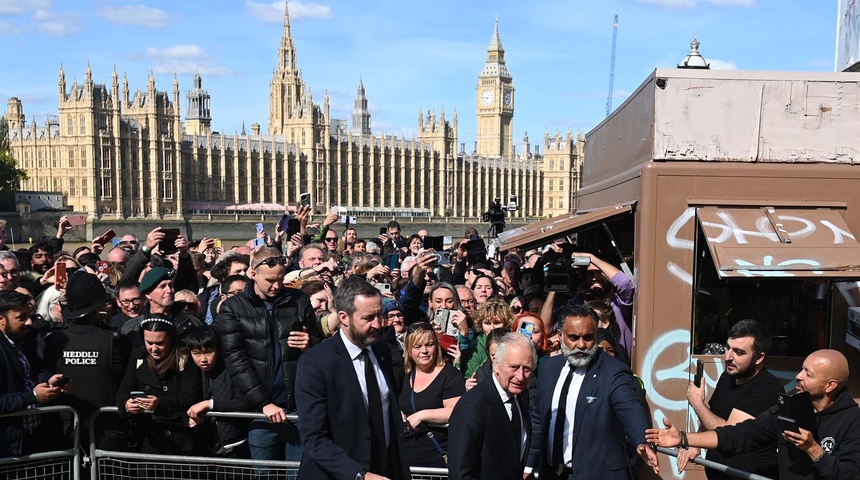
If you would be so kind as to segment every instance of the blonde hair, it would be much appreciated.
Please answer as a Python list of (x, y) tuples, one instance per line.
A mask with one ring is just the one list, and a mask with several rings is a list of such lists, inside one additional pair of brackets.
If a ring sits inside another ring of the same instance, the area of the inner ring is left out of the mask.
[(444, 365), (444, 359), (442, 355), (440, 343), (436, 332), (428, 322), (427, 324), (431, 329), (427, 329), (423, 324), (416, 324), (416, 329), (406, 335), (404, 343), (404, 370), (406, 374), (410, 373), (416, 365), (411, 353), (415, 344), (428, 338), (432, 338), (435, 345), (434, 363), (436, 367)]
[(499, 318), (503, 320), (505, 326), (508, 330), (512, 329), (515, 317), (509, 305), (503, 299), (496, 297), (492, 297), (483, 303), (477, 306), (475, 314), (475, 321), (476, 325), (482, 325), (491, 319)]

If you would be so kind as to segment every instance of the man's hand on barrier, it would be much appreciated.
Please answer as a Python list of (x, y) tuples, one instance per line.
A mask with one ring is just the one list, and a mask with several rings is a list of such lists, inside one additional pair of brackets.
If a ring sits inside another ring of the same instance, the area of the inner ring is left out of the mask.
[(700, 455), (700, 449), (695, 447), (690, 447), (686, 449), (679, 449), (678, 454), (678, 473), (682, 472), (686, 468), (687, 464), (696, 458)]
[(263, 407), (262, 411), (267, 418), (273, 423), (282, 423), (286, 421), (286, 413), (284, 409), (272, 403), (271, 403)]

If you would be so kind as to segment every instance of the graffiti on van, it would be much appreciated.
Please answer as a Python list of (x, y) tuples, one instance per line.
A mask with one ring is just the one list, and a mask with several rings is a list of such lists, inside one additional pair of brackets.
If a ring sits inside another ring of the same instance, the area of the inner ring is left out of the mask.
[[(751, 237), (760, 237), (776, 243), (780, 241), (767, 217), (762, 215), (755, 223), (755, 229), (743, 228), (729, 212), (719, 211), (714, 214), (721, 222), (702, 221), (702, 225), (716, 235), (707, 237), (709, 243), (718, 245), (731, 241), (736, 244), (749, 244)], [(831, 234), (833, 244), (844, 244), (848, 240), (857, 241), (852, 233), (825, 219), (818, 219), (818, 222), (796, 215), (777, 215), (787, 236), (796, 239), (802, 238), (812, 234), (822, 227)], [(696, 216), (696, 208), (689, 207), (673, 221), (666, 233), (666, 243), (670, 248), (693, 251), (694, 247), (693, 238), (683, 238), (681, 232)], [(766, 266), (787, 267), (793, 265), (800, 265), (807, 268), (821, 265), (817, 260), (806, 258), (796, 258), (786, 259), (774, 264), (774, 256), (765, 254), (759, 264), (742, 259), (734, 259), (734, 264), (740, 267), (757, 267)], [(741, 268), (735, 271), (747, 277), (791, 277), (795, 276), (792, 272), (775, 270), (745, 269)], [(692, 285), (692, 273), (670, 260), (666, 266), (671, 274), (686, 284)], [(813, 269), (812, 274), (819, 275), (824, 272)]]

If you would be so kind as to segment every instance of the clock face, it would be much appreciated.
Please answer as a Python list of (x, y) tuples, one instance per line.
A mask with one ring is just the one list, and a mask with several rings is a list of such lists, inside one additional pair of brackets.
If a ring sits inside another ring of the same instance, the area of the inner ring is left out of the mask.
[(484, 106), (491, 106), (493, 103), (494, 99), (494, 95), (493, 91), (489, 90), (484, 90), (481, 95), (481, 101)]
[(510, 91), (506, 91), (504, 94), (503, 99), (504, 106), (509, 107), (511, 106), (512, 102), (512, 95)]

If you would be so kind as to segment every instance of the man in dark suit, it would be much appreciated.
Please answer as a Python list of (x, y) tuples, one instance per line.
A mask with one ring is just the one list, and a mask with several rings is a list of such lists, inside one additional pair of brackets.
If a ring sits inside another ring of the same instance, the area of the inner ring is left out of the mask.
[(505, 336), (498, 342), (493, 367), (492, 381), (479, 382), (477, 386), (462, 396), (455, 407), (449, 421), (448, 467), (450, 480), (505, 480), (521, 480), (523, 475), (531, 428), (527, 387), (537, 361), (533, 342), (522, 334), (514, 333)]
[(299, 361), (295, 389), (296, 400), (300, 419), (299, 428), (304, 449), (298, 476), (299, 480), (321, 479), (374, 480), (384, 479), (403, 480), (410, 478), (408, 465), (403, 461), (405, 454), (402, 418), (391, 367), (391, 351), (384, 345), (375, 343), (381, 331), (382, 297), (375, 287), (357, 276), (343, 280), (333, 301), (341, 324), (339, 332), (303, 354)]
[(659, 468), (656, 453), (645, 442), (643, 427), (646, 423), (645, 412), (637, 394), (632, 373), (626, 365), (605, 353), (595, 343), (598, 318), (594, 311), (584, 306), (574, 306), (567, 311), (562, 324), (562, 355), (551, 358), (543, 367), (538, 382), (538, 389), (532, 413), (533, 432), (528, 461), (528, 473), (537, 468), (541, 480), (605, 479), (614, 480), (628, 480), (634, 478), (632, 467), (628, 460), (626, 444), (631, 442), (648, 465), (658, 474)]

